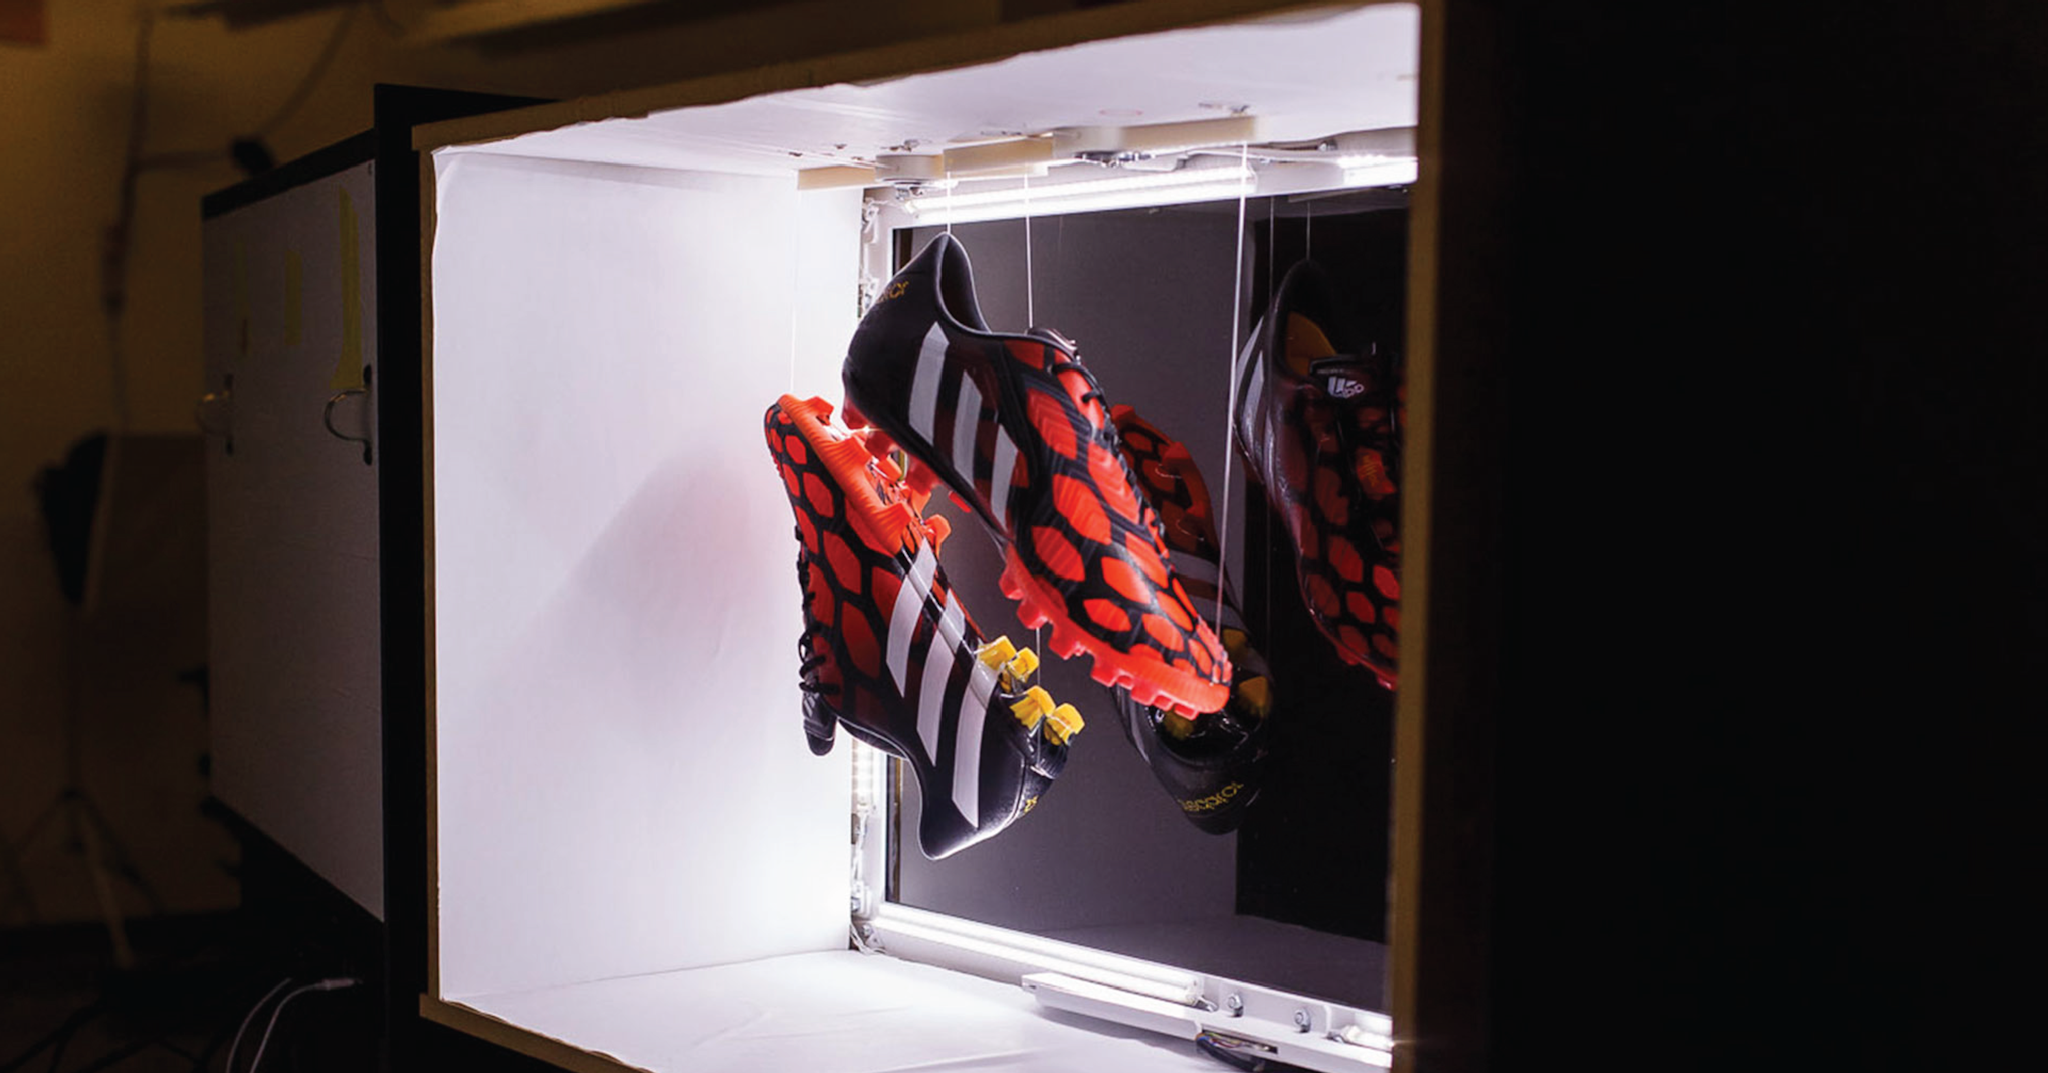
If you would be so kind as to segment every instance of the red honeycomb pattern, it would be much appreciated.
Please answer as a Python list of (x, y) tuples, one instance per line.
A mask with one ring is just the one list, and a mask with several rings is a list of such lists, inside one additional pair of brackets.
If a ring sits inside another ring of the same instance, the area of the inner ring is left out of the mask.
[[(909, 492), (889, 462), (869, 456), (860, 432), (814, 451), (809, 448), (790, 410), (800, 409), (823, 422), (832, 408), (821, 400), (796, 401), (787, 397), (766, 411), (763, 433), (794, 510), (799, 543), (798, 574), (805, 595), (805, 686), (829, 711), (812, 720), (812, 734), (829, 740), (832, 723), (841, 717), (863, 727), (885, 725), (899, 693), (888, 679), (882, 651), (888, 628), (884, 609), (893, 609), (908, 561), (927, 539), (937, 546), (945, 537), (943, 522), (920, 522), (921, 499)], [(858, 467), (860, 483), (849, 489), (828, 468), (827, 450), (841, 470)], [(862, 522), (879, 514), (894, 523), (882, 531), (868, 532)], [(943, 602), (948, 590), (943, 573), (934, 573), (933, 598)], [(848, 495), (874, 498), (862, 504), (848, 504)]]

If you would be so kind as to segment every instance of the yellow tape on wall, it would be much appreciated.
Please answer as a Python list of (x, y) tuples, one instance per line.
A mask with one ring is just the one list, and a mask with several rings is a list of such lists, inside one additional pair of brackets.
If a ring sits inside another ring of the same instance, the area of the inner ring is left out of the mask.
[(329, 386), (333, 391), (364, 387), (362, 348), (360, 273), (357, 218), (349, 193), (344, 189), (339, 191), (339, 212), (343, 340), (341, 352)]

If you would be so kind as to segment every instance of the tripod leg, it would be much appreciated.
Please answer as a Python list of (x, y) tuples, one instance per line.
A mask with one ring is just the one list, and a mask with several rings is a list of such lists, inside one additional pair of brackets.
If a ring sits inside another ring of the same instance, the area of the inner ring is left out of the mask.
[(109, 865), (138, 892), (154, 915), (162, 915), (164, 911), (162, 902), (136, 866), (123, 843), (89, 796), (80, 794), (79, 806), (87, 823), (95, 828), (104, 862)]
[(134, 956), (125, 931), (125, 925), (110, 878), (99, 831), (94, 825), (88, 805), (81, 796), (73, 811), (74, 833), (82, 846), (111, 943), (115, 964), (122, 969), (133, 968)]
[(40, 923), (40, 914), (33, 896), (33, 891), (26, 874), (21, 865), (20, 857), (14, 844), (0, 842), (0, 868), (4, 868), (8, 891), (6, 897), (0, 900), (0, 923), (4, 923), (8, 911), (18, 902), (24, 907), (28, 923)]
[(32, 845), (45, 826), (62, 813), (68, 800), (68, 793), (61, 793), (52, 799), (35, 818), (17, 845), (21, 847), (27, 847)]

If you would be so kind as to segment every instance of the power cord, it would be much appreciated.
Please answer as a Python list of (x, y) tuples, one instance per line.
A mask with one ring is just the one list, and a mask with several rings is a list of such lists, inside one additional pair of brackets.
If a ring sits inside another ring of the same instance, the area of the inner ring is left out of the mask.
[(286, 977), (264, 994), (245, 1016), (236, 1032), (227, 1054), (226, 1062), (223, 1068), (227, 1073), (233, 1073), (235, 1062), (243, 1036), (255, 1017), (270, 1000), (292, 983), (292, 977)]
[[(292, 999), (307, 993), (331, 991), (357, 986), (362, 982), (358, 979), (349, 977), (335, 977), (321, 980), (305, 985), (286, 993), (273, 1009), (271, 1016), (249, 1067), (248, 1073), (257, 1073), (273, 1031), (284, 1008)], [(227, 1073), (232, 1073), (232, 1050)]]
[(336, 58), (361, 6), (352, 4), (340, 13), (316, 56), (308, 65), (298, 84), (266, 120), (255, 128), (250, 137), (260, 139), (273, 133), (301, 109)]

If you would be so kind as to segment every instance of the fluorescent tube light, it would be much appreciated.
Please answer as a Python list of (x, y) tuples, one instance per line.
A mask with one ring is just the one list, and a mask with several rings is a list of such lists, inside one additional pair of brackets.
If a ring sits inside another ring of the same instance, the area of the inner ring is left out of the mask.
[(883, 807), (886, 794), (888, 754), (871, 747), (849, 735), (850, 757), (853, 770), (853, 785), (854, 807), (858, 813), (879, 813)]
[(1357, 1044), (1352, 1037), (1368, 1037), (1371, 1033), (1342, 1031), (1336, 1033), (1303, 1031), (1292, 1017), (1279, 1020), (1203, 1010), (1166, 1002), (1055, 972), (1025, 974), (1020, 984), (1044, 1006), (1184, 1039), (1210, 1035), (1252, 1045), (1263, 1056), (1296, 1067), (1333, 1073), (1361, 1073), (1392, 1067), (1391, 1040), (1386, 1047)]
[(1250, 192), (1256, 186), (1256, 173), (1247, 166), (1216, 168), (1186, 168), (1169, 172), (1120, 175), (1108, 178), (992, 190), (930, 194), (903, 204), (903, 210), (922, 223), (955, 223), (1023, 216), (1027, 212), (1044, 215), (1138, 207), (1232, 197)]
[(1343, 171), (1343, 182), (1346, 187), (1374, 187), (1413, 184), (1419, 175), (1417, 159), (1371, 155), (1340, 157), (1336, 162)]
[[(1137, 959), (893, 903), (878, 905), (870, 923), (886, 951), (901, 953), (900, 947), (924, 944), (950, 949), (987, 968), (999, 968), (1011, 981), (1031, 972), (1054, 972), (1182, 1006), (1193, 1006), (1201, 1000), (1204, 980), (1196, 974)], [(912, 957), (959, 969), (950, 958)]]

